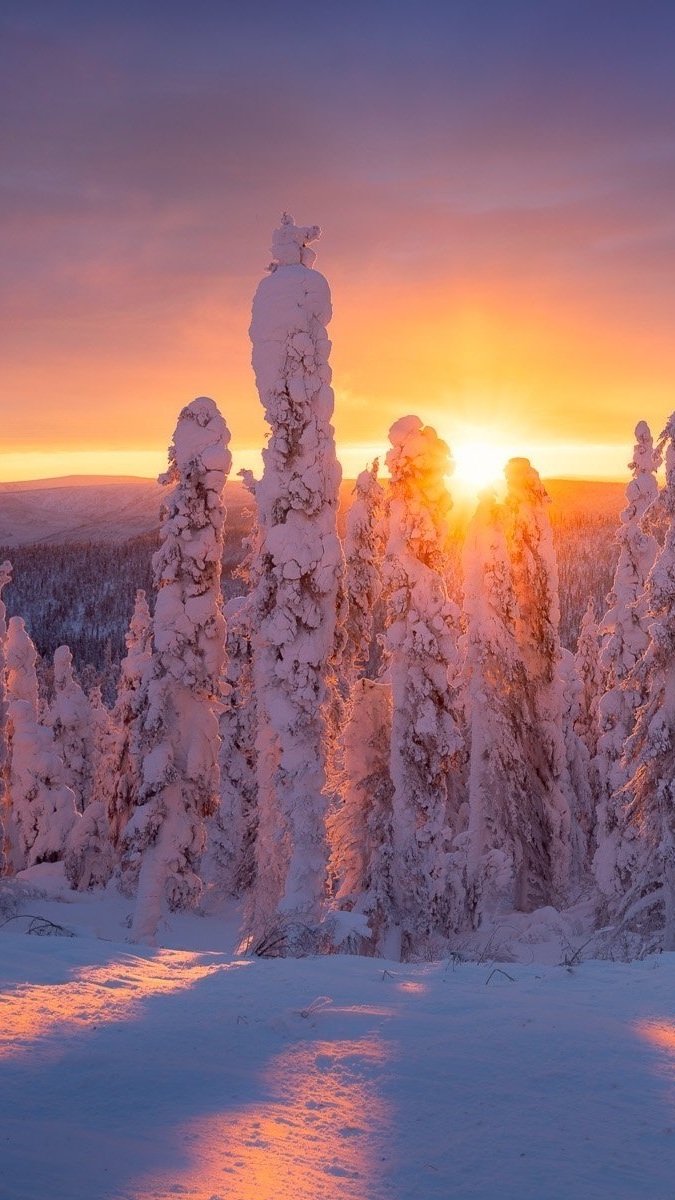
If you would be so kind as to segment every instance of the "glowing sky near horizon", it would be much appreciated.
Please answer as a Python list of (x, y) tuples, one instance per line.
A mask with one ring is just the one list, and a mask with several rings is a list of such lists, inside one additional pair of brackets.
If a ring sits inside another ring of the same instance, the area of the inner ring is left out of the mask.
[(179, 409), (198, 394), (212, 394), (229, 422), (237, 466), (257, 462), (265, 428), (252, 374), (247, 330), (252, 296), (269, 258), (271, 232), (282, 210), (323, 228), (316, 265), (331, 283), (336, 434), (347, 474), (387, 446), (387, 427), (405, 412), (416, 412), (453, 445), (481, 440), (530, 456), (544, 475), (623, 476), (638, 418), (662, 428), (675, 396), (675, 72), (675, 6), (665, 2), (516, 0), (309, 4), (129, 1), (4, 0), (0, 15), (0, 78), (6, 119), (0, 132), (0, 241), (5, 283), (0, 302), (0, 480), (85, 471), (151, 474), (162, 469)]

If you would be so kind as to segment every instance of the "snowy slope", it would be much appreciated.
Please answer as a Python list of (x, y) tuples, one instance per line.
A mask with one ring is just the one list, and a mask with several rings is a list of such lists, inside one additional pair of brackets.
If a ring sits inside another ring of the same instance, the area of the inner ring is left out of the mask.
[[(7, 930), (27, 927), (25, 919), (4, 926), (0, 940), (0, 1055), (2, 1059), (0, 1193), (4, 1200), (276, 1200), (578, 1200), (671, 1200), (675, 1151), (675, 955), (629, 965), (587, 961), (570, 969), (553, 964), (398, 964), (348, 957), (269, 961), (238, 959), (224, 945), (234, 926), (209, 917), (180, 917), (164, 939), (181, 949), (141, 949), (124, 945), (120, 922), (129, 906), (122, 898), (63, 895), (69, 903), (33, 899), (29, 907), (79, 928), (78, 938), (30, 937)], [(97, 941), (86, 929), (98, 929), (117, 940)]]
[(142, 479), (126, 480), (121, 482), (113, 481), (79, 484), (55, 480), (52, 487), (44, 486), (48, 481), (38, 481), (42, 486), (4, 485), (0, 493), (0, 544), (12, 547), (17, 545), (42, 543), (61, 544), (70, 541), (119, 541), (148, 532), (158, 526), (161, 488), (155, 481)]
[[(66, 477), (61, 480), (46, 480), (30, 483), (0, 484), (0, 545), (11, 548), (21, 545), (49, 544), (60, 545), (70, 542), (120, 542), (157, 529), (159, 522), (159, 508), (164, 488), (152, 479), (101, 477), (90, 483), (87, 477)], [(239, 482), (233, 481), (226, 486), (225, 500), (233, 515), (243, 509), (252, 507), (251, 497)]]

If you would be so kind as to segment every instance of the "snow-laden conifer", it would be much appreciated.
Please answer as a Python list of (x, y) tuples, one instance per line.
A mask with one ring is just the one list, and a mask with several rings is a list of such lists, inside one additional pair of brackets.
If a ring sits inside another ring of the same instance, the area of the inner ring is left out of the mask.
[(541, 802), (533, 811), (530, 832), (531, 852), (535, 860), (529, 879), (530, 895), (523, 901), (533, 907), (546, 897), (550, 904), (562, 899), (572, 877), (572, 823), (577, 801), (572, 788), (564, 732), (564, 685), (561, 673), (560, 617), (557, 566), (547, 509), (549, 498), (537, 472), (525, 458), (513, 458), (506, 465), (507, 494), (505, 503), (506, 533), (516, 604), (515, 635), (528, 680), (531, 732), (528, 752), (532, 769), (536, 771), (542, 783)]
[(119, 736), (111, 714), (103, 702), (100, 688), (96, 687), (89, 693), (92, 748), (92, 799), (74, 825), (69, 835), (64, 862), (65, 876), (75, 889), (82, 891), (105, 886), (113, 874), (115, 858), (109, 819), (119, 768)]
[(221, 495), (231, 464), (228, 428), (212, 399), (201, 396), (182, 410), (169, 451), (169, 468), (161, 481), (172, 487), (163, 504), (159, 548), (152, 559), (157, 598), (153, 618), (153, 653), (147, 681), (147, 709), (144, 715), (142, 780), (137, 805), (122, 834), (124, 888), (129, 889), (139, 880), (131, 935), (136, 941), (154, 938), (165, 900), (171, 910), (196, 904), (202, 891), (198, 870), (204, 846), (204, 819), (216, 810), (219, 795), (218, 714), (225, 634), (220, 587), (225, 512)]
[(0, 566), (0, 872), (2, 871), (5, 861), (4, 830), (4, 820), (7, 801), (7, 793), (6, 784), (8, 751), (7, 744), (7, 729), (8, 707), (6, 695), (6, 676), (5, 663), (7, 626), (6, 621), (6, 606), (2, 598), (2, 592), (4, 588), (11, 580), (11, 564), (5, 560)]
[(571, 883), (585, 882), (592, 864), (593, 838), (595, 819), (595, 798), (591, 782), (593, 775), (590, 756), (584, 740), (578, 731), (582, 718), (584, 698), (584, 689), (576, 667), (574, 655), (564, 647), (561, 652), (560, 675), (562, 682), (563, 724), (563, 734), (571, 792), (571, 815), (570, 838), (571, 860)]
[(348, 605), (345, 627), (345, 645), (342, 655), (342, 674), (348, 686), (368, 664), (373, 640), (374, 610), (382, 590), (382, 560), (383, 552), (382, 521), (384, 490), (378, 480), (379, 463), (376, 459), (372, 466), (358, 475), (354, 490), (354, 498), (346, 514), (344, 548), (346, 566), (345, 583)]
[(627, 933), (635, 933), (638, 948), (675, 950), (675, 416), (671, 416), (661, 437), (659, 449), (665, 448), (666, 483), (660, 500), (667, 522), (665, 541), (648, 575), (643, 610), (648, 616), (648, 644), (628, 677), (627, 686), (645, 697), (638, 711), (635, 730), (626, 743), (624, 766), (632, 773), (621, 797), (625, 806), (616, 809), (615, 862), (616, 881), (613, 888), (607, 887), (610, 911)]
[(391, 446), (386, 459), (390, 474), (386, 516), (386, 544), (383, 573), (387, 607), (385, 642), (389, 655), (393, 710), (391, 743), (393, 882), (396, 916), (400, 924), (402, 954), (417, 952), (434, 934), (447, 932), (455, 921), (457, 904), (451, 868), (451, 843), (460, 826), (460, 810), (464, 794), (463, 764), (464, 742), (457, 717), (458, 649), (458, 607), (448, 599), (447, 582), (451, 500), (445, 481), (453, 466), (448, 446), (416, 416), (408, 416), (393, 424), (389, 434)]
[(30, 700), (16, 699), (9, 704), (12, 750), (9, 777), (9, 789), (12, 817), (16, 825), (19, 866), (26, 867), (63, 858), (68, 837), (78, 816), (75, 795), (65, 782), (64, 764), (55, 746), (51, 730), (37, 721), (34, 708)]
[(393, 791), (390, 772), (390, 756), (392, 713), (391, 690), (385, 681), (362, 678), (355, 682), (350, 699), (349, 719), (345, 728), (340, 786), (341, 801), (329, 818), (329, 831), (331, 846), (331, 874), (336, 884), (336, 904), (338, 908), (364, 914), (372, 936), (359, 948), (387, 955), (387, 936), (392, 923), (394, 904), (392, 877), (392, 813)]
[(600, 661), (600, 645), (599, 628), (595, 613), (595, 604), (592, 596), (582, 619), (575, 657), (575, 666), (582, 690), (579, 700), (579, 711), (575, 724), (576, 731), (582, 739), (588, 751), (590, 758), (594, 759), (597, 752), (599, 731), (598, 716), (598, 705), (603, 690), (604, 674)]
[[(29, 704), (36, 724), (39, 720), (39, 691), (36, 665), (38, 656), (36, 649), (26, 629), (24, 620), (16, 615), (8, 621), (5, 648), (6, 674), (6, 694), (8, 702), (15, 700), (24, 700)], [(16, 815), (12, 812), (12, 797), (8, 791), (5, 827), (5, 855), (8, 868), (13, 871), (20, 870), (25, 864), (23, 850), (19, 842), (19, 828)], [(11, 774), (12, 742), (12, 727), (9, 721), (7, 728), (8, 761), (7, 782)]]
[(551, 901), (551, 857), (556, 819), (549, 811), (546, 779), (541, 777), (533, 745), (537, 732), (528, 679), (516, 634), (518, 611), (504, 529), (502, 508), (490, 492), (483, 494), (467, 533), (464, 551), (464, 611), (466, 623), (466, 690), (470, 743), (469, 795), (469, 826), (466, 838), (466, 894), (469, 919), (476, 926), (500, 912), (514, 909), (526, 911)]
[(657, 539), (643, 525), (648, 511), (659, 495), (655, 476), (660, 460), (648, 425), (642, 420), (635, 429), (636, 442), (631, 463), (632, 476), (626, 490), (627, 503), (621, 515), (620, 550), (608, 610), (602, 620), (600, 661), (604, 676), (605, 687), (598, 703), (599, 734), (595, 764), (599, 795), (596, 829), (597, 849), (594, 861), (594, 872), (601, 891), (609, 897), (621, 886), (616, 860), (619, 838), (620, 811), (627, 801), (623, 793), (633, 769), (622, 761), (626, 739), (633, 733), (637, 711), (645, 698), (643, 675), (634, 668), (645, 653), (649, 639), (649, 599), (645, 584), (658, 552)]
[(207, 825), (208, 841), (204, 873), (219, 893), (238, 897), (251, 889), (255, 874), (255, 837), (257, 825), (257, 790), (255, 745), (257, 724), (255, 695), (253, 691), (251, 629), (252, 599), (251, 595), (232, 598), (224, 607), (227, 629), (223, 703), (219, 726), (221, 739), (220, 758), (221, 791), (219, 808)]
[(135, 807), (139, 802), (142, 766), (142, 736), (150, 669), (152, 661), (152, 622), (145, 591), (139, 588), (136, 594), (133, 612), (125, 638), (126, 654), (121, 664), (117, 697), (113, 714), (113, 725), (117, 740), (116, 759), (113, 781), (113, 790), (109, 800), (108, 819), (112, 843), (117, 850), (120, 846), (122, 833)]
[(78, 811), (82, 813), (92, 799), (92, 738), (90, 705), (87, 697), (74, 675), (72, 655), (68, 646), (64, 645), (55, 649), (53, 661), (53, 697), (46, 714), (45, 724), (51, 729), (56, 751), (63, 763), (65, 784), (74, 792)]
[(14, 615), (9, 621), (7, 628), (6, 655), (7, 683), (7, 692), (12, 700), (26, 700), (30, 705), (37, 721), (39, 714), (39, 689), (37, 671), (37, 650), (26, 628), (23, 618)]
[(315, 928), (321, 917), (326, 878), (326, 780), (332, 688), (330, 663), (337, 643), (337, 615), (342, 607), (343, 555), (337, 532), (338, 493), (341, 471), (336, 458), (331, 418), (334, 404), (326, 327), (332, 313), (328, 282), (312, 266), (316, 256), (308, 244), (319, 236), (318, 227), (300, 228), (286, 214), (273, 236), (273, 261), (254, 298), (250, 331), (256, 382), (271, 433), (263, 453), (264, 475), (255, 485), (261, 543), (253, 571), (255, 583), (254, 675), (259, 725), (257, 742), (259, 818), (256, 858), (257, 879), (250, 908), (251, 929), (257, 938), (279, 922), (286, 927), (288, 949), (292, 949), (293, 929)]

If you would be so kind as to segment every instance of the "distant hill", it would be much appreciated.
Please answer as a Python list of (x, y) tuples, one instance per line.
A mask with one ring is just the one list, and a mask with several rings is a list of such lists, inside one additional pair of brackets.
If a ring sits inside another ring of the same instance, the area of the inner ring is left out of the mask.
[[(77, 477), (0, 484), (0, 544), (8, 548), (41, 544), (62, 545), (74, 542), (120, 542), (152, 532), (159, 526), (159, 510), (163, 488), (154, 480), (130, 477)], [(231, 509), (239, 510), (253, 504), (250, 495), (239, 481), (227, 483), (226, 502)]]
[(149, 478), (133, 476), (107, 475), (70, 475), (65, 476), (23, 481), (0, 482), (0, 492), (51, 490), (58, 488), (85, 487), (112, 485), (110, 486), (145, 484), (156, 482)]
[(625, 494), (627, 482), (574, 480), (552, 478), (544, 480), (545, 486), (552, 501), (551, 514), (554, 521), (557, 513), (563, 514), (567, 520), (577, 517), (589, 518), (593, 514), (602, 519), (615, 516), (618, 522), (619, 515), (626, 503)]
[[(7, 547), (42, 544), (62, 545), (72, 542), (120, 542), (154, 531), (158, 525), (162, 487), (153, 480), (134, 477), (102, 476), (70, 476), (61, 478), (0, 484), (0, 545)], [(625, 483), (549, 479), (545, 483), (552, 500), (551, 515), (553, 521), (560, 517), (566, 520), (587, 519), (595, 513), (600, 520), (618, 516), (624, 503)], [(252, 498), (240, 482), (231, 480), (226, 486), (226, 505), (237, 512), (235, 523), (239, 525), (239, 510), (253, 507)], [(469, 517), (472, 504), (457, 497), (456, 512), (460, 525)], [(343, 480), (340, 497), (343, 510), (350, 502), (354, 484), (352, 480)]]

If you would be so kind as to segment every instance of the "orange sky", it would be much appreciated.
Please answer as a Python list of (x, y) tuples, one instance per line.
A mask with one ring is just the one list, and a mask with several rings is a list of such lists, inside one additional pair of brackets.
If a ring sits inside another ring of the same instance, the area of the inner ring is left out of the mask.
[(675, 14), (645, 17), (637, 27), (620, 6), (609, 25), (598, 8), (553, 0), (545, 15), (526, 0), (478, 11), (456, 4), (393, 5), (386, 27), (371, 9), (346, 2), (340, 13), (315, 12), (312, 24), (284, 22), (273, 4), (247, 15), (204, 1), (198, 21), (171, 9), (159, 32), (149, 4), (120, 5), (115, 14), (69, 0), (60, 13), (38, 0), (30, 13), (16, 0), (3, 7), (0, 64), (15, 118), (0, 172), (0, 247), (9, 285), (0, 306), (0, 481), (72, 473), (154, 474), (162, 469), (179, 409), (197, 394), (213, 395), (231, 427), (236, 467), (256, 464), (265, 429), (251, 371), (248, 327), (251, 299), (268, 259), (271, 231), (284, 207), (301, 223), (322, 224), (317, 264), (331, 284), (336, 435), (345, 470), (350, 476), (387, 445), (387, 427), (404, 413), (416, 412), (449, 440), (459, 462), (466, 444), (488, 440), (491, 454), (526, 454), (544, 474), (624, 478), (636, 420), (647, 419), (657, 434), (673, 406), (675, 391), (675, 222), (672, 217), (675, 148), (668, 116), (675, 94), (670, 57)]

